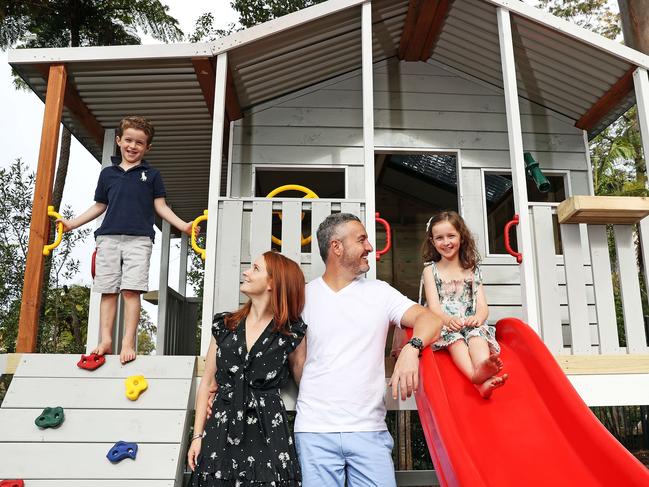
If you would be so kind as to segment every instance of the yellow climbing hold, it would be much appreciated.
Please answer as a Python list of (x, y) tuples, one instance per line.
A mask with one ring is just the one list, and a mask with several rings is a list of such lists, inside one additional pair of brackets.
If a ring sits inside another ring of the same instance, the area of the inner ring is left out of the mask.
[(146, 391), (148, 384), (143, 375), (129, 376), (125, 381), (126, 392), (126, 396), (129, 400), (134, 401), (138, 399), (142, 392)]

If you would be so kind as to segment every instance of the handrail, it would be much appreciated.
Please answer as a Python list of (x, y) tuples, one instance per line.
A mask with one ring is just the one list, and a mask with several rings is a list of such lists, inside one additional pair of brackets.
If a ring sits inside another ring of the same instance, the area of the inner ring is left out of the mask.
[(199, 216), (192, 222), (191, 243), (193, 249), (200, 255), (202, 260), (205, 260), (206, 256), (206, 250), (199, 247), (197, 243), (197, 234), (196, 230), (198, 226), (202, 221), (206, 221), (208, 218), (208, 210), (204, 210), (203, 215)]
[(375, 216), (376, 222), (380, 224), (384, 227), (386, 234), (386, 243), (384, 248), (380, 250), (376, 250), (376, 260), (379, 261), (382, 255), (386, 254), (391, 248), (392, 243), (391, 240), (391, 228), (389, 223), (384, 219), (380, 217), (380, 213), (376, 211)]
[[(63, 223), (59, 222), (56, 226), (56, 237), (53, 243), (43, 246), (43, 255), (48, 256), (54, 248), (58, 247), (61, 243), (64, 230), (63, 229)], [(48, 206), (48, 211), (47, 215), (57, 219), (61, 219), (62, 217), (59, 213), (55, 211), (54, 206)]]
[(506, 223), (504, 229), (504, 243), (506, 251), (511, 255), (515, 257), (518, 264), (521, 264), (523, 259), (522, 254), (512, 249), (510, 241), (510, 230), (513, 225), (518, 225), (520, 220), (518, 214), (515, 214), (512, 220)]

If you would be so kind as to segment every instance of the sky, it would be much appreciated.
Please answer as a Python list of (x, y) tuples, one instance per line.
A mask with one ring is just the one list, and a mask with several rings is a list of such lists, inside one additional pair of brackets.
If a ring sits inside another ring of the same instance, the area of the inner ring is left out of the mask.
[[(7, 52), (0, 52), (0, 105), (4, 116), (0, 117), (0, 167), (4, 168), (9, 166), (19, 157), (34, 172), (37, 165), (44, 105), (33, 92), (16, 91), (12, 84), (11, 68), (8, 64)], [(73, 136), (70, 159), (62, 206), (69, 205), (74, 213), (78, 215), (87, 209), (93, 202), (95, 183), (99, 175), (100, 165)], [(169, 13), (178, 20), (182, 30), (187, 34), (193, 31), (195, 20), (204, 13), (212, 12), (216, 21), (215, 28), (226, 28), (228, 24), (237, 22), (238, 15), (229, 5), (228, 0), (162, 0), (169, 8)], [(90, 235), (83, 244), (79, 244), (75, 250), (75, 258), (79, 259), (81, 264), (79, 273), (71, 282), (86, 285), (91, 285), (90, 268), (91, 255), (94, 249), (94, 239)], [(149, 289), (159, 289), (160, 238), (158, 234), (151, 259), (151, 268), (149, 282)], [(178, 271), (179, 253), (176, 249), (179, 240), (172, 240), (169, 283), (174, 289), (178, 288)], [(144, 307), (156, 322), (157, 307), (144, 303)], [(143, 44), (152, 44), (158, 42), (143, 35)], [(92, 222), (83, 227), (94, 229), (96, 225)]]

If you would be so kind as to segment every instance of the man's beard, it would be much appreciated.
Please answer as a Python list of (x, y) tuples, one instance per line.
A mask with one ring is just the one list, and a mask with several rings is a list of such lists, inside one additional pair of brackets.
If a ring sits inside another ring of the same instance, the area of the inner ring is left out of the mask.
[(369, 263), (362, 261), (361, 260), (359, 264), (359, 258), (353, 257), (347, 254), (343, 248), (342, 266), (352, 271), (354, 275), (361, 275), (369, 271)]

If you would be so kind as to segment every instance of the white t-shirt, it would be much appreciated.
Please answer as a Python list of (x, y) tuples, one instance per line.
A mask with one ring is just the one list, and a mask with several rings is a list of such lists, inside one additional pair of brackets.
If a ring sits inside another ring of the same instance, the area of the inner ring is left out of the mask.
[(415, 303), (383, 281), (361, 278), (357, 279), (336, 293), (319, 277), (306, 286), (306, 302), (302, 317), (307, 325), (307, 355), (300, 384), (297, 402), (297, 413), (294, 430), (298, 432), (337, 432), (386, 431), (384, 395), (386, 390), (384, 362), (386, 339), (390, 323), (400, 324), (403, 314)]

